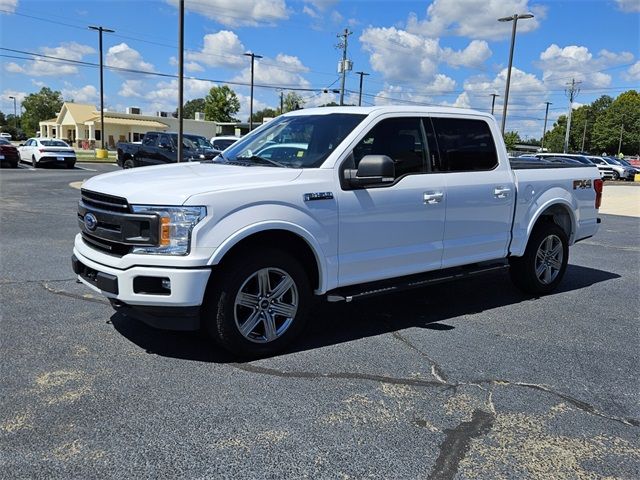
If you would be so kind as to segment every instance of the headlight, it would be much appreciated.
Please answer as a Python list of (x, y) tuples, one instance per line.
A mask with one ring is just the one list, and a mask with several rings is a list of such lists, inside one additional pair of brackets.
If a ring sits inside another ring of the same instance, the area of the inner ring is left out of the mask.
[(131, 253), (150, 254), (177, 255), (188, 255), (190, 248), (191, 233), (196, 224), (206, 217), (206, 207), (202, 206), (177, 207), (169, 206), (155, 206), (133, 205), (132, 209), (134, 213), (152, 213), (157, 214), (160, 218), (159, 246), (134, 246)]

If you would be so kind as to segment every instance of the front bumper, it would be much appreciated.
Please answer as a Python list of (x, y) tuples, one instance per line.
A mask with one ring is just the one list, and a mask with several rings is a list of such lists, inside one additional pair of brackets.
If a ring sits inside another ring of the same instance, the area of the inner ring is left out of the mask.
[[(72, 259), (72, 267), (80, 281), (95, 291), (107, 297), (117, 310), (122, 310), (152, 326), (159, 328), (186, 330), (198, 328), (200, 308), (211, 272), (211, 268), (175, 268), (135, 266), (125, 269), (117, 269), (92, 261), (74, 248)], [(171, 284), (169, 289), (153, 289), (148, 286), (161, 284), (161, 279)]]

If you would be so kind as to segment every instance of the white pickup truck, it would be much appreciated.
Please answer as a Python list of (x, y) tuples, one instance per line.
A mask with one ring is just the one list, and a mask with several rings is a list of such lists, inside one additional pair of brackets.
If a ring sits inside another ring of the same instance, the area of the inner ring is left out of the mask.
[(346, 107), (306, 109), (279, 116), (243, 138), (214, 160), (128, 170), (95, 176), (83, 184), (78, 214), (81, 233), (76, 236), (71, 264), (80, 281), (109, 298), (114, 307), (155, 327), (185, 330), (203, 328), (223, 347), (242, 355), (266, 355), (282, 349), (303, 330), (315, 294), (336, 302), (508, 268), (517, 287), (538, 295), (552, 291), (562, 279), (567, 263), (569, 246), (596, 233), (602, 182), (596, 166), (510, 162), (495, 119), (488, 114), (463, 109), (387, 106), (366, 108)]

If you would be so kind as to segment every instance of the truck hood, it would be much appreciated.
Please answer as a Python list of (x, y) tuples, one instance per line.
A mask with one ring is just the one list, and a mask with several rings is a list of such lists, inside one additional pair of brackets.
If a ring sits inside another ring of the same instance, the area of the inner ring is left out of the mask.
[(129, 169), (100, 175), (91, 178), (82, 185), (83, 189), (126, 198), (130, 204), (172, 205), (183, 205), (191, 196), (211, 192), (251, 187), (273, 186), (275, 184), (283, 184), (293, 181), (302, 173), (302, 169), (296, 169), (256, 166), (245, 167), (208, 163), (190, 162), (177, 164)]

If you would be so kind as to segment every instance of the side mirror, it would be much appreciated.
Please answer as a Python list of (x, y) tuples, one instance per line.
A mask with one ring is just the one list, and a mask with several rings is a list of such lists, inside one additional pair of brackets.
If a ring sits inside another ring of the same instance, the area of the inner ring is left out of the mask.
[(160, 143), (159, 146), (160, 148), (170, 150), (172, 148), (170, 144), (164, 143)]
[(18, 146), (22, 147), (26, 145), (24, 143), (20, 143)]
[(360, 160), (357, 170), (351, 169), (345, 170), (345, 178), (351, 187), (361, 187), (384, 184), (393, 182), (395, 178), (395, 165), (392, 159), (385, 155), (367, 155)]

